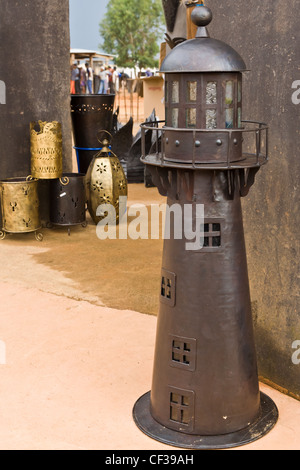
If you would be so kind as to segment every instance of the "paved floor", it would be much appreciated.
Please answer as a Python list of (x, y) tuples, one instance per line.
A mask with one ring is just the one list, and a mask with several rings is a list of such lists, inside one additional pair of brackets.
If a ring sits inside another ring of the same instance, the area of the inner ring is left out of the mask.
[[(126, 257), (119, 247), (100, 242), (95, 235), (95, 227), (90, 226), (86, 229), (75, 229), (70, 237), (62, 230), (44, 230), (44, 243), (35, 242), (33, 235), (9, 236), (0, 244), (1, 276), (0, 286), (1, 298), (0, 331), (0, 450), (48, 450), (165, 450), (174, 449), (149, 438), (138, 429), (132, 420), (132, 409), (137, 399), (151, 388), (151, 382), (156, 323), (156, 316), (149, 313), (156, 308), (156, 300), (151, 301), (155, 291), (156, 274), (152, 274), (160, 263), (161, 243), (145, 241), (145, 245), (129, 245)], [(277, 425), (265, 438), (238, 449), (243, 450), (300, 450), (300, 403), (261, 383), (261, 390), (269, 395), (277, 404), (281, 416)], [(132, 200), (139, 199), (142, 188), (131, 188)], [(134, 291), (126, 292), (135, 277), (137, 300)], [(144, 278), (140, 257), (145, 267), (152, 260), (152, 271), (148, 266)], [(76, 275), (81, 265), (82, 273)], [(108, 267), (115, 263), (115, 270)], [(143, 307), (143, 291), (146, 299)], [(84, 261), (89, 256), (89, 264)], [(129, 255), (133, 261), (129, 264)], [(109, 288), (113, 292), (105, 293)]]

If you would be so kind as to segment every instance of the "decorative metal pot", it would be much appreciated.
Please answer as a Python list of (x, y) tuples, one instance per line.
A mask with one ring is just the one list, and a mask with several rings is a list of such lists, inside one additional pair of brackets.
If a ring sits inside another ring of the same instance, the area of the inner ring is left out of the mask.
[(70, 227), (79, 225), (86, 226), (86, 204), (85, 181), (85, 174), (69, 173), (65, 173), (62, 178), (50, 181), (50, 225), (60, 226), (70, 228)]
[[(61, 178), (63, 169), (62, 158), (62, 135), (61, 124), (55, 121), (53, 122), (48, 122), (38, 121), (38, 125), (36, 122), (31, 122), (30, 126), (31, 144), (31, 173), (34, 178), (43, 179), (52, 179)], [(39, 130), (35, 129), (39, 126)]]
[(2, 213), (2, 230), (0, 233), (0, 238), (4, 239), (7, 233), (26, 233), (35, 232), (35, 236), (38, 241), (42, 241), (43, 237), (41, 233), (36, 233), (41, 227), (39, 209), (38, 180), (30, 177), (11, 178), (0, 182), (1, 207)]
[(109, 141), (105, 139), (103, 142), (103, 147), (99, 153), (95, 155), (89, 167), (86, 177), (87, 199), (88, 210), (93, 220), (96, 224), (105, 217), (105, 212), (101, 215), (97, 214), (97, 210), (100, 205), (106, 204), (110, 204), (115, 208), (116, 214), (116, 223), (119, 223), (120, 215), (120, 197), (122, 196), (127, 197), (128, 189), (127, 180), (121, 164), (117, 156), (113, 153), (109, 147)]
[(115, 94), (99, 94), (95, 95), (71, 95), (71, 112), (73, 132), (75, 147), (77, 155), (78, 169), (79, 173), (86, 173), (95, 153), (99, 152), (99, 142), (97, 136), (99, 129), (103, 129), (111, 133), (113, 128), (113, 111), (115, 99)]

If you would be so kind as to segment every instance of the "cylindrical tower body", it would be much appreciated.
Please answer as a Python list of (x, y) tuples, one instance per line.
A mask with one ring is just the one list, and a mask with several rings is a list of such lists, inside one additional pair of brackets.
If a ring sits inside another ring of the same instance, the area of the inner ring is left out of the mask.
[[(208, 171), (192, 173), (191, 184), (196, 188), (194, 201), (205, 205), (205, 217), (203, 227), (203, 248), (195, 250), (186, 250), (187, 239), (176, 239), (172, 236), (164, 242), (161, 282), (161, 303), (158, 321), (153, 381), (151, 393), (151, 412), (153, 417), (164, 426), (186, 433), (200, 435), (219, 435), (245, 428), (259, 416), (260, 403), (247, 267), (240, 197), (238, 191), (229, 199), (226, 183), (222, 189), (216, 202), (214, 198), (216, 187), (222, 184), (224, 173)], [(181, 191), (178, 200), (168, 197), (169, 207), (179, 203), (184, 214), (186, 204), (193, 204), (186, 191)], [(185, 178), (184, 171), (178, 171), (179, 179)], [(197, 223), (194, 212), (193, 223), (195, 228)]]
[[(205, 26), (212, 20), (211, 10), (199, 5), (192, 13), (193, 20), (198, 27), (196, 39), (187, 41), (175, 47), (161, 66), (166, 78), (166, 125), (157, 130), (160, 140), (156, 153), (142, 158), (151, 172), (153, 181), (162, 195), (167, 196), (167, 208), (176, 207), (177, 219), (164, 243), (160, 298), (153, 374), (152, 389), (136, 403), (133, 414), (136, 424), (148, 435), (162, 442), (189, 448), (213, 448), (232, 447), (256, 440), (271, 430), (278, 418), (277, 406), (266, 396), (260, 393), (259, 387), (241, 203), (241, 197), (247, 195), (259, 169), (267, 160), (267, 127), (259, 122), (250, 131), (242, 120), (242, 72), (247, 69), (243, 60), (230, 46), (209, 37)], [(186, 232), (186, 224), (201, 238), (201, 245), (192, 248), (188, 239), (191, 232)], [(252, 136), (254, 152), (250, 152), (248, 146)], [(178, 237), (178, 226), (182, 226), (182, 237)], [(201, 206), (204, 210), (204, 215), (196, 209)], [(248, 154), (242, 148), (246, 141)]]

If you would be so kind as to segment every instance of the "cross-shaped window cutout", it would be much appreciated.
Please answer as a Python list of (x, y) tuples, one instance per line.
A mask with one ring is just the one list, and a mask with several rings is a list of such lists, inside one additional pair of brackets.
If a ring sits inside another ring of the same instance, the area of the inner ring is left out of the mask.
[(204, 230), (202, 234), (204, 238), (204, 240), (203, 247), (216, 248), (221, 246), (221, 227), (220, 223), (205, 223), (204, 226)]
[(188, 365), (190, 364), (191, 345), (188, 343), (177, 341), (173, 341), (172, 350), (172, 359), (173, 361)]
[(185, 424), (189, 424), (190, 417), (189, 408), (188, 410), (189, 404), (189, 397), (182, 395), (180, 395), (175, 393), (171, 393), (170, 400), (170, 419), (179, 423)]
[(176, 276), (175, 274), (170, 272), (163, 269), (162, 271), (161, 286), (161, 301), (170, 305), (171, 306), (175, 306), (176, 288)]

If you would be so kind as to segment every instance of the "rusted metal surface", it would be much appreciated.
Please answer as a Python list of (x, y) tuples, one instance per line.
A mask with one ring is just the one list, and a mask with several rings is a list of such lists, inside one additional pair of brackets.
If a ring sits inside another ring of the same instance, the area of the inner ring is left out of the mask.
[[(186, 193), (182, 184), (173, 189), (178, 199), (168, 198), (168, 205), (172, 206), (176, 202), (182, 205), (193, 202), (188, 195), (190, 189), (194, 202), (205, 204), (205, 224), (214, 224), (214, 232), (206, 232), (207, 238), (218, 238), (214, 247), (206, 246), (197, 252), (185, 250), (186, 239), (175, 240), (173, 235), (169, 241), (165, 239), (162, 266), (166, 273), (163, 277), (170, 277), (169, 273), (176, 273), (172, 284), (173, 292), (168, 295), (175, 304), (162, 304), (158, 321), (153, 382), (151, 392), (151, 406), (152, 416), (163, 425), (191, 434), (208, 435), (226, 434), (247, 427), (248, 423), (256, 420), (260, 406), (250, 300), (240, 198), (239, 191), (235, 191), (233, 197), (228, 198), (228, 187), (222, 193), (222, 201), (214, 202), (215, 175), (213, 171), (199, 172), (192, 174)], [(189, 403), (187, 415), (183, 422), (170, 419), (170, 387), (173, 383), (179, 390), (192, 390), (191, 399), (194, 403)], [(183, 171), (177, 171), (177, 180), (182, 181), (186, 176)], [(164, 300), (166, 293), (161, 293), (161, 300)]]
[[(208, 169), (225, 168), (231, 169), (258, 167), (268, 162), (268, 126), (264, 123), (247, 121), (243, 123), (244, 127), (241, 129), (227, 130), (223, 129), (218, 130), (198, 129), (177, 129), (164, 126), (160, 127), (162, 122), (145, 123), (141, 125), (143, 134), (148, 130), (152, 130), (157, 136), (157, 148), (152, 147), (152, 153), (148, 153), (145, 143), (145, 138), (142, 138), (142, 161), (150, 165), (155, 165), (159, 164), (163, 167), (194, 168)], [(250, 137), (249, 141), (252, 152), (243, 152), (242, 144), (246, 135)]]
[[(0, 20), (0, 63), (6, 65), (1, 67), (0, 78), (0, 95), (3, 87), (4, 96), (0, 96), (0, 119), (1, 137), (0, 160), (0, 179), (23, 176), (31, 174), (30, 147), (30, 122), (39, 120), (48, 121), (57, 120), (63, 124), (63, 171), (71, 171), (72, 165), (72, 145), (71, 122), (69, 109), (70, 69), (69, 0), (38, 0), (28, 3), (15, 0), (1, 0), (1, 8), (5, 13)], [(46, 193), (40, 211), (42, 220), (48, 220), (47, 209), (50, 203)]]
[(15, 0), (3, 0), (0, 5), (5, 14), (0, 21), (0, 63), (6, 65), (1, 67), (0, 79), (5, 85), (5, 102), (0, 98), (0, 118), (1, 138), (0, 161), (0, 179), (30, 174), (30, 122), (39, 120), (48, 121), (56, 120), (63, 123), (63, 138), (64, 171), (70, 171), (72, 162), (71, 120), (69, 110), (70, 70), (69, 7), (69, 0), (38, 0), (34, 2), (26, 3)]
[[(291, 0), (288, 8), (283, 8), (280, 0), (264, 0), (259, 3), (259, 15), (253, 14), (257, 9), (257, 2), (240, 0), (224, 3), (217, 0), (210, 0), (206, 3), (214, 10), (215, 21), (210, 25), (210, 33), (221, 40), (226, 40), (231, 29), (235, 33), (230, 35), (230, 44), (238, 49), (251, 71), (245, 74), (243, 101), (243, 117), (256, 116), (267, 121), (270, 129), (269, 142), (270, 161), (268, 167), (268, 171), (260, 172), (256, 179), (255, 189), (244, 202), (244, 219), (250, 283), (254, 316), (259, 375), (268, 381), (300, 399), (300, 365), (292, 359), (297, 350), (293, 346), (295, 342), (300, 340), (299, 269), (300, 246), (299, 239), (299, 191), (300, 171), (299, 148), (300, 144), (299, 129), (299, 119), (300, 105), (297, 99), (296, 81), (300, 79), (299, 69), (300, 57), (300, 35), (297, 0)], [(224, 28), (223, 22), (230, 24), (230, 28)]]
[(160, 71), (164, 73), (203, 72), (241, 72), (246, 70), (246, 66), (244, 61), (236, 50), (226, 43), (210, 37), (206, 27), (212, 21), (212, 13), (210, 9), (206, 8), (201, 11), (197, 6), (193, 11), (191, 17), (194, 24), (198, 27), (195, 39), (183, 42), (178, 45), (168, 54), (163, 63)]
[[(262, 437), (273, 428), (278, 418), (278, 411), (271, 399), (259, 393), (256, 355), (241, 205), (241, 196), (246, 184), (237, 170), (202, 170), (170, 169), (156, 165), (149, 165), (153, 181), (162, 195), (166, 195), (168, 206), (180, 204), (183, 215), (186, 205), (204, 204), (205, 214), (203, 231), (204, 241), (203, 248), (193, 251), (186, 251), (187, 238), (177, 239), (171, 225), (171, 236), (164, 243), (161, 278), (160, 309), (158, 317), (152, 386), (151, 391), (139, 399), (134, 408), (134, 420), (141, 430), (153, 438), (172, 445), (189, 448), (227, 448), (242, 445)], [(195, 210), (190, 225), (197, 227)], [(253, 185), (254, 179), (249, 177), (248, 185)]]
[[(153, 181), (162, 195), (167, 196), (167, 207), (179, 206), (181, 214), (170, 227), (170, 236), (165, 239), (161, 274), (160, 309), (158, 317), (152, 386), (151, 391), (138, 400), (134, 409), (134, 421), (147, 434), (161, 441), (184, 447), (204, 448), (227, 447), (244, 444), (262, 437), (274, 427), (278, 418), (278, 409), (271, 399), (263, 397), (259, 390), (256, 354), (241, 201), (253, 186), (257, 172), (268, 161), (268, 141), (267, 126), (260, 123), (252, 130), (254, 138), (253, 153), (249, 153), (249, 143), (241, 118), (241, 72), (245, 70), (244, 61), (235, 62), (236, 54), (227, 46), (215, 48), (205, 69), (201, 60), (202, 48), (205, 55), (209, 41), (205, 28), (212, 19), (211, 10), (199, 5), (191, 16), (198, 29), (196, 39), (175, 47), (170, 54), (173, 60), (166, 58), (162, 68), (166, 73), (166, 104), (171, 110), (167, 115), (167, 127), (151, 124), (157, 136), (156, 154), (146, 155), (144, 147), (142, 160), (151, 172)], [(202, 246), (187, 250), (188, 237), (185, 232), (178, 236), (178, 226), (184, 226), (187, 222), (203, 239)], [(187, 66), (182, 67), (182, 76), (173, 73), (183, 61), (182, 50), (186, 51)], [(198, 221), (197, 207), (200, 203), (204, 208), (204, 220)], [(143, 134), (150, 125), (144, 124), (142, 128), (142, 147), (145, 141)], [(227, 109), (231, 110), (231, 119), (224, 119)], [(190, 74), (185, 72), (197, 70), (197, 60), (199, 64), (198, 73)], [(189, 120), (190, 105), (194, 110), (193, 117)], [(227, 72), (230, 62), (232, 75)], [(261, 135), (266, 132), (264, 144)], [(223, 146), (225, 153), (217, 149)], [(195, 48), (197, 55), (190, 54)], [(187, 216), (186, 207), (191, 209)]]

